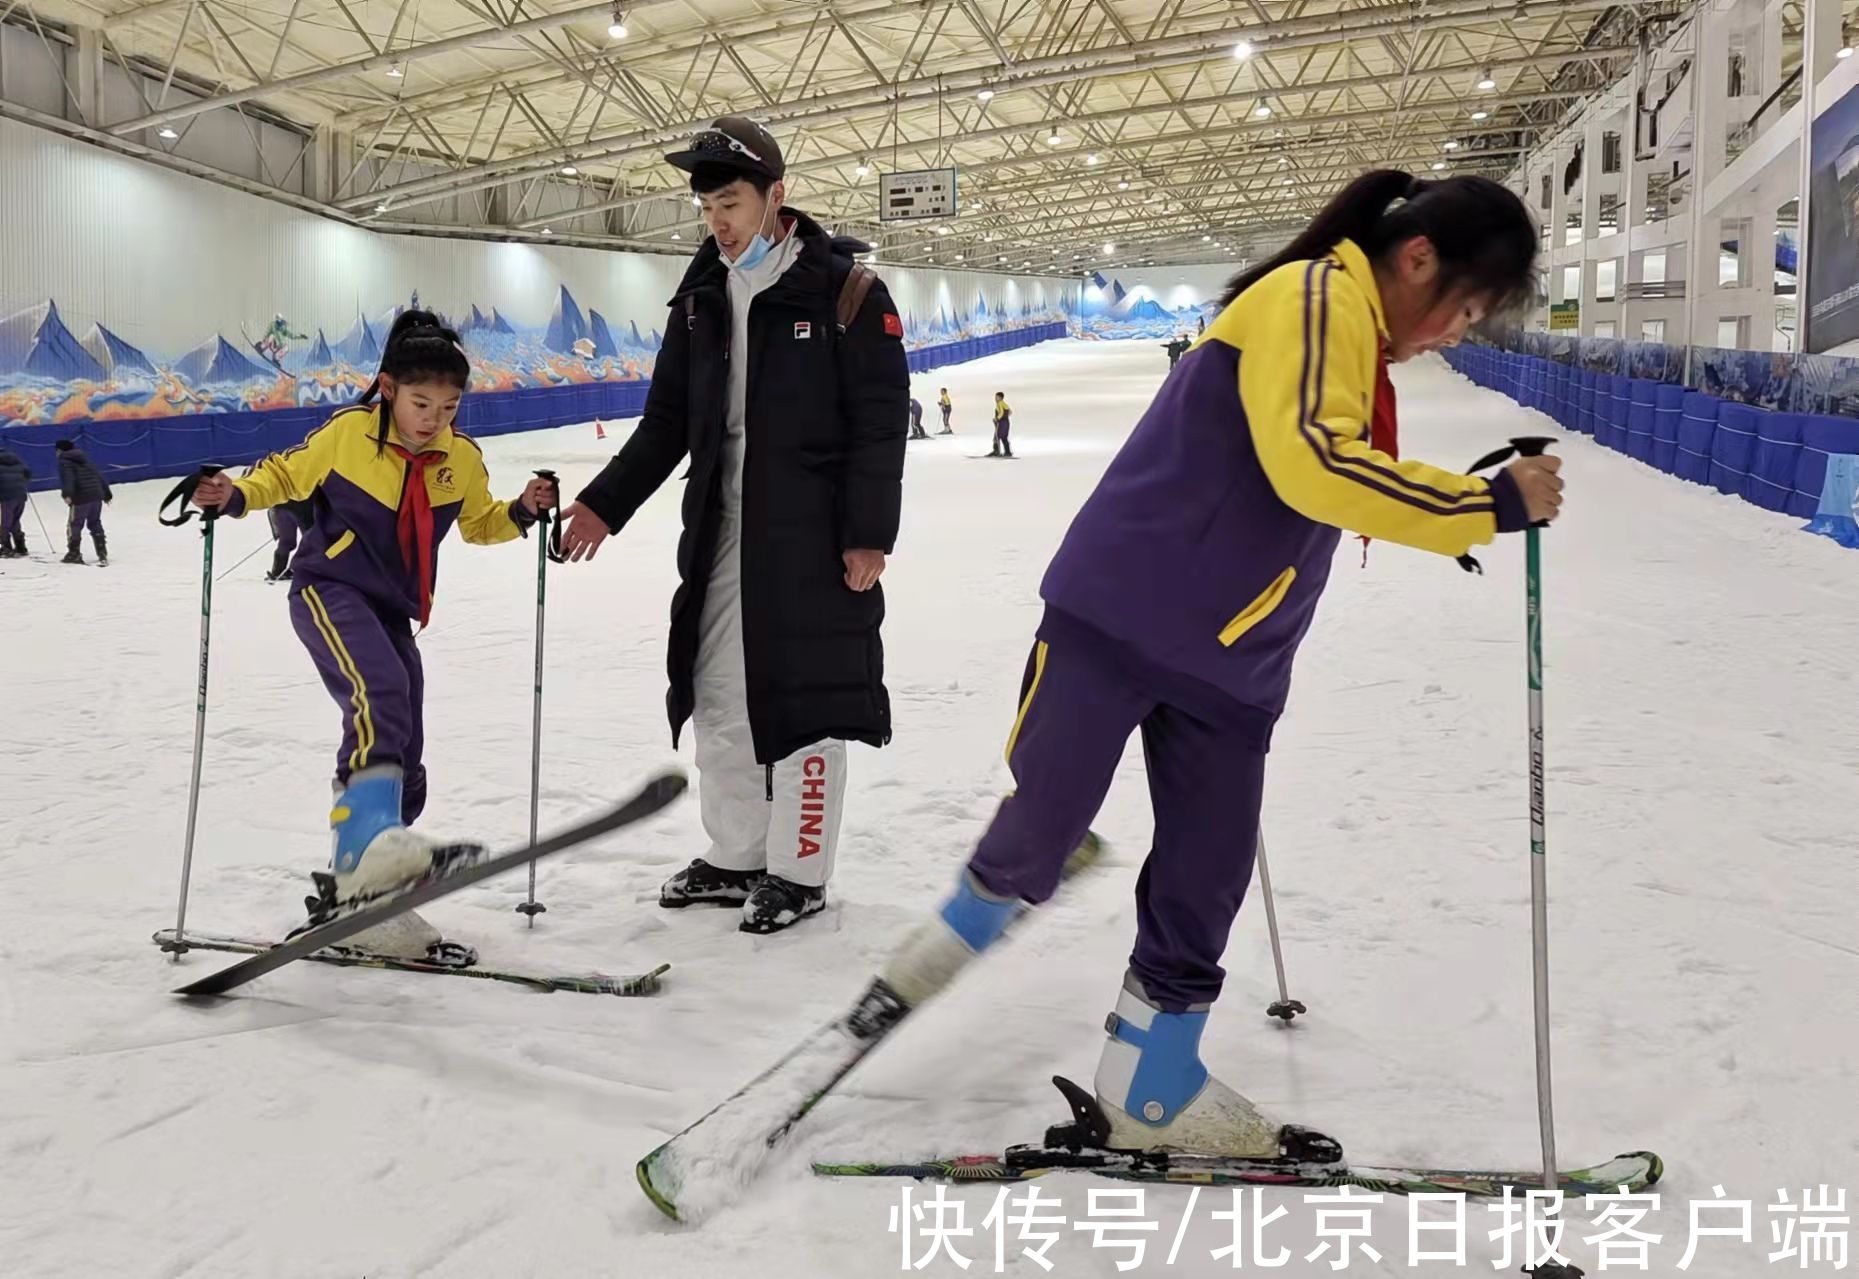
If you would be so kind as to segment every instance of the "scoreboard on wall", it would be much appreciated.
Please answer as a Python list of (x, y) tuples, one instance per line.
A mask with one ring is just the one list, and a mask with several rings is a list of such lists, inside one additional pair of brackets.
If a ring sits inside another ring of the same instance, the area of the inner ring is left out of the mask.
[(881, 221), (901, 221), (953, 217), (957, 211), (957, 193), (956, 168), (881, 174), (880, 181), (879, 214)]

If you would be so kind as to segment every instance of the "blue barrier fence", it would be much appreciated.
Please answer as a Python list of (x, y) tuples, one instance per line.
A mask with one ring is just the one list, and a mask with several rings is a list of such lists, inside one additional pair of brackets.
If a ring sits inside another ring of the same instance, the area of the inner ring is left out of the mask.
[[(56, 441), (67, 438), (78, 444), (113, 484), (186, 474), (206, 462), (238, 467), (296, 444), (331, 415), (333, 406), (253, 412), (212, 413), (126, 420), (74, 420), (46, 425), (0, 426), (0, 446), (16, 452), (33, 474), (32, 489), (42, 490), (57, 487)], [(605, 382), (466, 394), (460, 404), (457, 426), (475, 438), (608, 419), (632, 418), (642, 414), (650, 382)], [(1058, 322), (909, 351), (910, 372), (919, 373), (1066, 336), (1066, 324)]]
[(1810, 520), (1819, 509), (1830, 457), (1859, 453), (1859, 419), (1822, 413), (1781, 411), (1688, 388), (1663, 377), (1635, 377), (1569, 364), (1550, 357), (1469, 344), (1446, 351), (1447, 362), (1477, 384), (1500, 391), (1524, 405), (1540, 409), (1568, 430), (1593, 436), (1596, 441), (1682, 479), (1711, 486), (1766, 509)]

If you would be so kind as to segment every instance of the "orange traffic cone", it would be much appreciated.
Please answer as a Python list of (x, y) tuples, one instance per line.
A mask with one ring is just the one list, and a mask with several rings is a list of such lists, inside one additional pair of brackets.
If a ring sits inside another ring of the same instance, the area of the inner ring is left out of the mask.
[(596, 419), (596, 438), (603, 441), (606, 437), (603, 424), (600, 420)]

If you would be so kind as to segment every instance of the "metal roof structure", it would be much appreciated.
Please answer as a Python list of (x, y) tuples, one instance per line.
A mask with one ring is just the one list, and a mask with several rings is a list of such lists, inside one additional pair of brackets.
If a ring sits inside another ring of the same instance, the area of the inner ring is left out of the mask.
[[(1576, 101), (1625, 71), (1645, 34), (1681, 9), (1677, 2), (1620, 4), (1599, 0), (632, 0), (622, 5), (488, 0), (0, 0), (0, 13), (135, 72), (136, 98), (86, 127), (161, 155), (179, 149), (192, 123), (224, 111), (294, 126), (318, 163), (315, 189), (291, 188), (327, 211), (384, 229), (526, 238), (680, 252), (702, 234), (686, 186), (661, 157), (683, 136), (721, 113), (749, 113), (775, 131), (788, 155), (791, 202), (876, 245), (884, 261), (1071, 273), (1083, 264), (1164, 264), (1243, 257), (1282, 236), (1347, 175), (1372, 166), (1500, 175)], [(935, 226), (878, 222), (878, 173), (953, 166), (959, 170), (961, 214)]]

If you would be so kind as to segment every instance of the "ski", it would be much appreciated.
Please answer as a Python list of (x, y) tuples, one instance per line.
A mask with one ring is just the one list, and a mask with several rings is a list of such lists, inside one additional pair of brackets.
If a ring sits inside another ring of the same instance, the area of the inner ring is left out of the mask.
[[(1121, 1181), (1223, 1186), (1354, 1187), (1386, 1194), (1443, 1193), (1493, 1197), (1542, 1189), (1542, 1172), (1473, 1170), (1435, 1167), (1302, 1164), (1173, 1155), (1136, 1155), (1107, 1151), (1073, 1151), (1026, 1145), (1011, 1147), (1003, 1154), (975, 1154), (896, 1163), (866, 1162), (815, 1162), (815, 1175), (837, 1178), (909, 1178), (934, 1181), (1012, 1183), (1061, 1172), (1079, 1172)], [(1598, 1165), (1559, 1172), (1558, 1179), (1564, 1195), (1637, 1193), (1656, 1183), (1663, 1174), (1663, 1160), (1650, 1151), (1624, 1153)]]
[[(636, 1166), (637, 1181), (647, 1198), (673, 1220), (693, 1221), (723, 1204), (754, 1177), (772, 1149), (914, 1010), (881, 976), (874, 978), (851, 1010), (818, 1028), (791, 1051), (699, 1119), (642, 1158)], [(1095, 834), (1089, 834), (1065, 865), (1066, 879), (1101, 861), (1103, 846)]]
[(483, 879), (555, 853), (652, 816), (671, 804), (688, 786), (682, 771), (672, 770), (653, 778), (632, 798), (545, 839), (490, 856), (446, 872), (435, 872), (398, 891), (369, 901), (271, 948), (175, 990), (186, 997), (222, 994), (271, 971)]
[[(303, 958), (333, 965), (467, 977), (511, 983), (546, 992), (562, 991), (619, 996), (647, 996), (660, 991), (661, 978), (671, 967), (665, 963), (647, 972), (633, 975), (581, 974), (545, 975), (443, 963), (383, 954), (336, 942)], [(153, 934), (152, 941), (165, 952), (181, 952), (192, 949), (256, 955), (273, 950), (278, 943), (267, 940), (189, 930), (179, 942), (173, 929), (163, 929)]]

